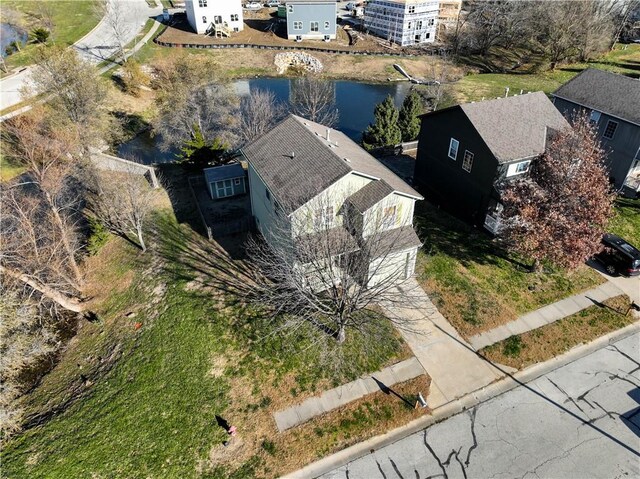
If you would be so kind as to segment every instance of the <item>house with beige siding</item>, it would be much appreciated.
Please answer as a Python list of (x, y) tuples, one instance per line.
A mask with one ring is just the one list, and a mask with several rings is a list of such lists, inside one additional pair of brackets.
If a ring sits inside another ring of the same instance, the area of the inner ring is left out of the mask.
[(282, 247), (285, 242), (296, 254), (301, 271), (323, 277), (323, 268), (348, 268), (343, 274), (350, 274), (360, 283), (371, 286), (385, 282), (406, 280), (414, 274), (417, 251), (421, 243), (413, 228), (414, 205), (422, 196), (343, 133), (294, 115), (290, 115), (272, 130), (243, 148), (242, 155), (247, 163), (252, 212), (257, 228), (268, 244)]

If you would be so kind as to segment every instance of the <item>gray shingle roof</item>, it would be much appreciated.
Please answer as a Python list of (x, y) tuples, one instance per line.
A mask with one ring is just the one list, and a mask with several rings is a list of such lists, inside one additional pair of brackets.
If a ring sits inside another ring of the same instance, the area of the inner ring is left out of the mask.
[(560, 130), (566, 129), (570, 125), (542, 91), (515, 96), (459, 105), (498, 161), (504, 163), (518, 159), (528, 158), (540, 155), (544, 152), (547, 136), (547, 129)]
[(594, 109), (612, 116), (640, 125), (640, 81), (626, 76), (591, 68), (588, 68), (555, 91), (553, 95), (579, 104), (590, 109)]
[(207, 168), (203, 170), (207, 183), (228, 179), (231, 179), (246, 176), (243, 167), (238, 163), (233, 164), (225, 165), (215, 167)]
[(416, 247), (420, 247), (422, 243), (411, 225), (407, 225), (402, 227), (384, 231), (367, 239), (366, 249), (371, 258), (377, 258), (388, 255), (388, 254), (405, 250)]
[(347, 200), (358, 212), (363, 213), (380, 201), (394, 192), (393, 188), (383, 180), (379, 180), (377, 181), (372, 181), (356, 192), (347, 198)]
[[(419, 199), (423, 199), (420, 194), (349, 138), (341, 132), (293, 115), (290, 115), (269, 132), (242, 148), (243, 154), (278, 200), (293, 208), (300, 206), (352, 171), (376, 180), (383, 179), (394, 191)], [(327, 129), (330, 133), (327, 141)]]

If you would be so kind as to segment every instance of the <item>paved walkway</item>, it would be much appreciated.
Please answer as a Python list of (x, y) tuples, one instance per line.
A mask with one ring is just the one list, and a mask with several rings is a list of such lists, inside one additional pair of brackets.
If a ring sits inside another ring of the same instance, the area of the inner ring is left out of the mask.
[(623, 294), (622, 290), (610, 281), (580, 294), (574, 295), (526, 314), (515, 320), (503, 325), (472, 337), (469, 340), (474, 349), (478, 350), (515, 335), (521, 334), (541, 327), (550, 324), (610, 298)]
[(314, 417), (330, 411), (345, 405), (366, 395), (382, 390), (383, 386), (389, 386), (418, 377), (426, 372), (416, 358), (412, 357), (380, 371), (333, 389), (326, 391), (321, 395), (310, 398), (300, 404), (275, 413), (274, 417), (279, 431), (281, 432), (303, 423)]
[(478, 356), (473, 349), (462, 338), (437, 309), (414, 278), (404, 284), (402, 288), (408, 297), (407, 301), (402, 305), (382, 305), (390, 317), (409, 322), (399, 330), (416, 357), (431, 378), (430, 392), (426, 402), (433, 409), (486, 386), (504, 375)]

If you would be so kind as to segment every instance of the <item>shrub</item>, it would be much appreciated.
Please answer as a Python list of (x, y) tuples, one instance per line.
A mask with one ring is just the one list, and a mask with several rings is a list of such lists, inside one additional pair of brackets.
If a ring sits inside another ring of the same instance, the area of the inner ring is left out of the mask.
[(108, 241), (110, 237), (110, 234), (106, 227), (98, 220), (96, 218), (90, 217), (89, 222), (90, 233), (87, 244), (87, 250), (90, 256), (97, 254), (100, 250)]
[(127, 93), (137, 97), (140, 93), (140, 86), (146, 85), (149, 83), (149, 79), (142, 69), (140, 64), (137, 61), (130, 59), (123, 65), (121, 78), (124, 91)]
[(275, 443), (267, 439), (266, 439), (262, 442), (261, 446), (269, 455), (274, 456), (276, 452), (276, 448)]
[(35, 27), (31, 32), (31, 38), (34, 43), (38, 43), (43, 44), (47, 42), (50, 36), (50, 31), (43, 27)]

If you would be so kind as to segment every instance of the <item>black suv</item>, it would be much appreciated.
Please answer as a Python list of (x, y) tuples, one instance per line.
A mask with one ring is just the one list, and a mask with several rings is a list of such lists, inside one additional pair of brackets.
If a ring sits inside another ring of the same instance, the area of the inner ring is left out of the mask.
[(612, 275), (619, 274), (629, 276), (635, 276), (640, 275), (640, 251), (623, 239), (615, 235), (607, 233), (603, 236), (602, 243), (604, 247), (603, 251), (596, 255), (596, 258), (603, 263), (607, 272)]

